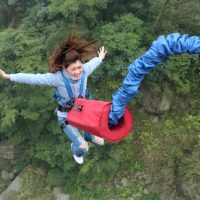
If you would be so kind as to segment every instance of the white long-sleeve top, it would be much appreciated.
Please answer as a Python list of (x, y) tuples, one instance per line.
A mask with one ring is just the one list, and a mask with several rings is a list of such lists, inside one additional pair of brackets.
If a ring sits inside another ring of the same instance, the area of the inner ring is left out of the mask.
[[(68, 100), (69, 102), (70, 98), (67, 92), (64, 82), (63, 78), (60, 71), (59, 71), (55, 73), (47, 73), (43, 74), (37, 73), (39, 74), (20, 73), (14, 74), (10, 74), (10, 80), (15, 82), (33, 85), (42, 85), (46, 86), (55, 87), (61, 96), (65, 98), (67, 102)], [(99, 57), (94, 58), (88, 62), (83, 64), (83, 71), (85, 78), (84, 76), (83, 93), (81, 94), (85, 94), (87, 85), (87, 80), (89, 75), (100, 65), (102, 61)], [(81, 76), (80, 78), (75, 80), (71, 77), (70, 78), (69, 74), (64, 70), (62, 71), (64, 75), (68, 80), (70, 84), (73, 93), (73, 97), (77, 99), (80, 94)], [(65, 117), (67, 116), (67, 112), (61, 112), (57, 110), (57, 115), (60, 117)]]

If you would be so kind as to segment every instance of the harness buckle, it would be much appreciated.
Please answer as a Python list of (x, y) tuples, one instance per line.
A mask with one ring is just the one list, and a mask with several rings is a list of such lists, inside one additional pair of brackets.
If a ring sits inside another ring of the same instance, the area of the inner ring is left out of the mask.
[(79, 105), (75, 105), (71, 108), (74, 110), (80, 112), (82, 111), (83, 106)]
[(68, 124), (69, 124), (67, 120), (63, 122), (62, 122), (60, 126), (60, 127), (63, 131), (64, 127), (65, 129)]
[(71, 99), (66, 103), (62, 105), (59, 104), (57, 108), (59, 111), (64, 112), (68, 112), (73, 108), (75, 99), (73, 98)]

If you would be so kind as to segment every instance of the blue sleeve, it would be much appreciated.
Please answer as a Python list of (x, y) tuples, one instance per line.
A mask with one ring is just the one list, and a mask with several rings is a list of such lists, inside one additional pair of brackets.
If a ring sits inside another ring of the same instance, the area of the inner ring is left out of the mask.
[(56, 75), (52, 73), (40, 74), (32, 74), (22, 73), (18, 73), (16, 74), (11, 74), (10, 76), (10, 80), (15, 82), (27, 84), (34, 85), (41, 85), (52, 86), (56, 86), (58, 85), (58, 81)]
[(200, 54), (200, 38), (196, 36), (190, 36), (186, 34), (181, 36), (178, 32), (173, 34), (169, 34), (167, 37), (163, 36), (158, 37), (158, 39), (153, 42), (149, 50), (142, 55), (141, 57), (137, 58), (134, 62), (129, 65), (128, 69), (128, 73), (124, 80), (122, 85), (117, 92), (113, 94), (112, 99), (112, 104), (111, 111), (109, 116), (109, 120), (110, 124), (115, 125), (119, 122), (118, 121), (123, 115), (125, 107), (128, 101), (135, 96), (138, 92), (139, 87), (145, 75), (149, 73), (151, 70), (153, 68), (163, 61), (163, 59), (173, 54), (180, 54), (185, 53)]
[(102, 60), (98, 57), (96, 57), (92, 59), (88, 62), (83, 65), (84, 71), (88, 77), (91, 73), (92, 75), (92, 73), (102, 62)]

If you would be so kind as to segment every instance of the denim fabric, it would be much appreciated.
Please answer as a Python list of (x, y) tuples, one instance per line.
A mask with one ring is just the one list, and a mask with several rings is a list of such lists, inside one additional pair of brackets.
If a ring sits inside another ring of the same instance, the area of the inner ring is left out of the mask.
[[(94, 136), (86, 132), (83, 133), (84, 137), (81, 135), (79, 129), (73, 126), (68, 124), (67, 126), (62, 129), (65, 134), (70, 140), (72, 143), (71, 149), (73, 154), (79, 157), (82, 156), (87, 153), (88, 149), (89, 148), (80, 148), (79, 146), (82, 144), (86, 143), (87, 142), (85, 141), (90, 142), (94, 139)], [(58, 123), (60, 127), (61, 125), (61, 124), (65, 122), (66, 118), (60, 117), (58, 117)]]
[(86, 132), (83, 133), (83, 134), (85, 141), (89, 142), (93, 142), (91, 141), (93, 140), (95, 136), (90, 134)]

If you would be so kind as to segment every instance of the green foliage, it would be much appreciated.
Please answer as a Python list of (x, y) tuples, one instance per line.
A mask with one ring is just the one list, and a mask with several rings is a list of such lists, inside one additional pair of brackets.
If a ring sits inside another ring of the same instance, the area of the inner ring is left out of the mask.
[(30, 7), (35, 3), (35, 0), (30, 1), (22, 0), (2, 0), (0, 3), (0, 17), (1, 15), (0, 23), (0, 27), (13, 27), (11, 28), (17, 27), (20, 23), (26, 12), (29, 8)]
[[(16, 140), (14, 142), (18, 144), (28, 139), (33, 132), (37, 130), (40, 132), (46, 126), (41, 127), (41, 119), (48, 120), (48, 116), (42, 115), (45, 111), (49, 103), (45, 100), (49, 98), (48, 96), (48, 92), (40, 89), (40, 95), (34, 91), (33, 86), (30, 91), (30, 87), (25, 87), (22, 85), (14, 85), (5, 83), (5, 86), (1, 80), (1, 88), (2, 88), (0, 96), (1, 96), (1, 120), (0, 127), (1, 125), (1, 130), (6, 132), (8, 137), (15, 136), (11, 138)], [(42, 38), (34, 37), (29, 35), (28, 32), (22, 29), (14, 30), (16, 29), (8, 29), (1, 33), (0, 45), (0, 55), (1, 59), (0, 63), (3, 67), (4, 70), (8, 72), (22, 72), (44, 71), (42, 66), (47, 66), (44, 64), (43, 57), (44, 45), (42, 45)], [(39, 126), (32, 126), (30, 120), (35, 121)], [(26, 119), (26, 123), (22, 123), (24, 118), (25, 121)], [(45, 108), (45, 110), (41, 111), (41, 108)], [(8, 95), (7, 93), (8, 89), (10, 91)], [(46, 95), (46, 99), (44, 98)]]
[(23, 22), (21, 26), (29, 32), (30, 34), (35, 36), (39, 38), (39, 37), (43, 37), (42, 38), (46, 36), (47, 32), (46, 33), (46, 28), (47, 28), (49, 23), (51, 22), (51, 17), (50, 19), (48, 8), (45, 2), (46, 1), (41, 0), (41, 2), (37, 2), (39, 3), (34, 5), (35, 6), (30, 7), (29, 14), (25, 17), (23, 18)]
[(158, 0), (154, 1), (148, 1), (149, 3), (148, 8), (149, 8), (148, 12), (149, 14), (148, 19), (151, 24), (151, 31), (153, 28), (153, 32), (159, 34), (164, 32), (166, 33), (170, 33), (175, 31), (187, 33), (191, 33), (195, 32), (199, 34), (199, 11), (199, 1), (193, 0), (188, 1), (176, 0)]
[(79, 24), (83, 26), (93, 27), (99, 23), (98, 17), (103, 9), (106, 8), (107, 2), (110, 0), (104, 0), (100, 1), (96, 0), (67, 0), (63, 1), (59, 0), (51, 0), (50, 2), (49, 9), (50, 15), (59, 17), (60, 13), (66, 20), (75, 24)]
[(16, 4), (18, 0), (8, 0), (8, 4), (11, 5), (15, 5)]
[(145, 35), (145, 30), (143, 26), (143, 22), (142, 21), (131, 14), (128, 14), (117, 17), (114, 23), (109, 23), (103, 26), (101, 31), (101, 35), (100, 37), (104, 44), (108, 49), (109, 50), (111, 55), (120, 56), (120, 58), (124, 58), (124, 60), (129, 59), (132, 57), (131, 60), (132, 59), (141, 46)]
[(49, 9), (50, 13), (54, 14), (55, 13), (61, 13), (65, 16), (69, 16), (67, 15), (74, 13), (72, 12), (77, 12), (79, 7), (78, 1), (74, 1), (72, 0), (68, 1), (64, 1), (58, 0), (60, 1), (51, 0), (51, 5), (50, 3)]
[[(169, 84), (175, 94), (179, 96), (181, 102), (172, 105), (172, 109), (168, 115), (161, 118), (156, 124), (147, 120), (148, 114), (139, 115), (138, 103), (141, 99), (141, 92), (130, 106), (135, 108), (135, 126), (134, 133), (130, 135), (122, 142), (115, 144), (107, 143), (102, 148), (90, 144), (90, 151), (85, 157), (84, 165), (79, 166), (74, 162), (70, 149), (70, 144), (66, 141), (66, 137), (57, 126), (54, 110), (55, 105), (52, 100), (53, 89), (11, 83), (0, 79), (0, 139), (8, 138), (16, 145), (19, 162), (15, 167), (18, 172), (30, 163), (40, 164), (45, 162), (50, 170), (47, 177), (37, 169), (31, 170), (25, 173), (23, 184), (18, 200), (30, 198), (40, 200), (51, 199), (51, 193), (47, 185), (63, 185), (67, 193), (71, 195), (72, 199), (93, 199), (97, 200), (108, 199), (124, 199), (133, 198), (139, 200), (157, 200), (161, 194), (167, 194), (167, 198), (174, 194), (171, 199), (186, 199), (176, 192), (175, 186), (182, 183), (177, 181), (189, 181), (198, 186), (200, 178), (199, 169), (199, 156), (200, 120), (198, 114), (200, 106), (199, 88), (200, 82), (200, 67), (195, 55), (186, 55), (171, 56), (150, 73), (143, 84), (144, 89), (148, 88), (162, 92)], [(111, 96), (120, 86), (127, 73), (129, 64), (149, 47), (149, 43), (160, 34), (178, 31), (199, 35), (199, 1), (180, 1), (176, 0), (164, 1), (141, 1), (82, 0), (78, 1), (42, 0), (5, 0), (0, 2), (0, 67), (9, 73), (23, 72), (32, 73), (43, 73), (48, 71), (47, 58), (58, 42), (62, 40), (73, 27), (87, 38), (98, 38), (108, 51), (106, 58), (101, 66), (92, 76), (89, 81), (90, 86), (96, 99), (111, 100)], [(195, 99), (196, 107), (186, 110), (181, 110), (179, 105), (184, 103), (182, 96), (186, 97), (190, 96)], [(127, 177), (127, 186), (122, 186), (121, 181), (123, 177)]]
[(12, 200), (17, 198), (17, 192), (13, 191), (8, 192), (4, 197), (4, 200)]
[(144, 197), (144, 200), (159, 200), (158, 196), (155, 194), (151, 193), (147, 195)]
[(48, 187), (44, 176), (45, 176), (44, 172), (40, 169), (34, 168), (27, 168), (22, 177), (22, 181), (20, 190), (17, 196), (16, 200), (32, 199), (37, 200), (48, 200), (52, 198), (52, 196), (51, 189)]
[(49, 36), (46, 41), (46, 47), (48, 50), (48, 52), (51, 52), (56, 46), (57, 48), (57, 44), (62, 41), (63, 41), (67, 34), (66, 28), (63, 27), (63, 26), (60, 28), (56, 27), (52, 27), (58, 30), (56, 31), (49, 35)]
[(6, 111), (1, 114), (4, 115), (4, 118), (2, 118), (1, 125), (2, 129), (5, 129), (6, 127), (10, 127), (15, 123), (15, 119), (17, 114), (17, 109), (13, 108), (9, 108), (9, 102), (6, 103), (5, 101), (5, 104), (2, 104), (2, 111), (4, 110)]
[[(3, 65), (5, 69), (20, 70), (27, 71), (40, 69), (38, 68), (45, 64), (43, 64), (43, 53), (44, 51), (43, 38), (34, 37), (30, 35), (29, 34), (26, 30), (22, 29), (14, 30), (16, 29), (8, 29), (3, 32), (1, 32), (0, 38), (0, 51), (1, 65)], [(13, 67), (14, 64), (17, 67)]]
[(62, 170), (61, 170), (57, 168), (53, 169), (51, 169), (48, 173), (47, 177), (47, 181), (48, 185), (52, 187), (53, 186), (62, 186), (66, 181), (65, 176), (64, 178), (63, 174)]
[(172, 193), (173, 189), (173, 186), (178, 178), (185, 180), (189, 177), (199, 183), (199, 175), (198, 162), (196, 158), (199, 154), (199, 133), (200, 129), (199, 124), (199, 116), (193, 116), (185, 114), (187, 115), (182, 115), (169, 119), (163, 120), (159, 123), (152, 125), (151, 123), (143, 121), (142, 120), (139, 126), (141, 128), (136, 130), (139, 132), (139, 140), (141, 141), (142, 147), (140, 154), (144, 161), (144, 165), (146, 173), (149, 174), (147, 179), (154, 182), (154, 186), (152, 187), (158, 188), (154, 192), (158, 193), (162, 193), (162, 188), (169, 187)]
[(193, 93), (199, 93), (199, 87), (198, 87), (200, 83), (199, 75), (200, 71), (200, 63), (198, 60), (196, 55), (187, 54), (184, 54), (180, 55), (174, 55), (169, 57), (162, 63), (158, 67), (153, 69), (151, 73), (146, 78), (146, 85), (158, 83), (162, 86), (166, 81), (171, 84), (178, 94), (187, 95)]
[(199, 173), (200, 168), (200, 164), (198, 159), (196, 155), (191, 156), (193, 157), (189, 157), (189, 156), (184, 158), (181, 162), (180, 166), (179, 167), (180, 176), (184, 177), (185, 180), (190, 180), (194, 183), (196, 183), (200, 185), (200, 171)]
[[(127, 67), (134, 57), (135, 58), (144, 50), (143, 45), (143, 39), (144, 41), (146, 36), (145, 29), (143, 26), (143, 22), (131, 14), (127, 14), (116, 18), (115, 22), (111, 22), (102, 26), (100, 31), (99, 36), (103, 44), (108, 51), (108, 55), (107, 55), (105, 64), (92, 76), (92, 82), (95, 87), (96, 92), (95, 96), (100, 97), (104, 99), (106, 98), (116, 90), (121, 85), (122, 79), (127, 73)], [(102, 84), (104, 85), (102, 88)]]
[[(35, 147), (34, 151), (35, 151), (34, 157), (38, 159), (44, 160), (49, 163), (50, 166), (53, 167), (58, 167), (63, 168), (64, 162), (67, 162), (67, 154), (65, 153), (68, 153), (68, 157), (69, 155), (69, 147), (68, 152), (67, 149), (66, 144), (57, 144), (56, 145), (57, 141), (53, 141), (53, 138), (51, 138), (51, 143), (49, 143), (44, 137), (44, 140), (40, 140), (40, 142), (38, 141), (36, 145), (35, 143)], [(72, 160), (71, 161), (72, 163)], [(68, 163), (69, 165), (69, 162)]]
[(6, 168), (10, 168), (10, 164), (8, 160), (1, 158), (0, 159), (0, 168), (1, 170)]

